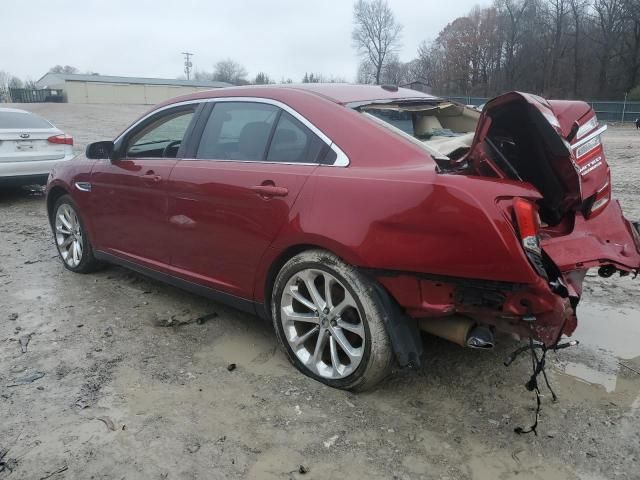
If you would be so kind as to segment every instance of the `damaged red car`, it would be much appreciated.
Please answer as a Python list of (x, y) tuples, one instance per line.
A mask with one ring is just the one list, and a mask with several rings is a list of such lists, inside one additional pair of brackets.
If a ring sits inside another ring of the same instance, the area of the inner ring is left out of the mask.
[(269, 319), (290, 361), (305, 374), (336, 388), (365, 389), (383, 379), (393, 365), (419, 364), (422, 351), (421, 329), (465, 346), (487, 348), (493, 346), (497, 330), (552, 346), (575, 330), (583, 277), (589, 268), (598, 268), (601, 276), (636, 274), (640, 268), (639, 225), (628, 222), (611, 194), (611, 179), (601, 140), (603, 129), (589, 105), (578, 101), (547, 101), (534, 95), (512, 92), (488, 102), (481, 113), (447, 100), (395, 87), (314, 84), (227, 88), (177, 98), (156, 106), (113, 140), (90, 144), (84, 154), (52, 171), (47, 188), (47, 208), (58, 251), (65, 267), (82, 274), (112, 262)]

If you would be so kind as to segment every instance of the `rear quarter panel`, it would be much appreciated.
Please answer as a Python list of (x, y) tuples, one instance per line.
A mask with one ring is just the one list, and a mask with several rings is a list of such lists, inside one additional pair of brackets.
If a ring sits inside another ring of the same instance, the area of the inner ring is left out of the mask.
[[(536, 282), (536, 276), (523, 253), (504, 207), (513, 196), (539, 198), (537, 191), (525, 185), (491, 179), (437, 174), (432, 165), (393, 168), (319, 168), (308, 181), (295, 206), (290, 221), (283, 229), (263, 260), (258, 281), (264, 282), (269, 265), (283, 252), (295, 245), (313, 245), (332, 251), (349, 263), (359, 267), (521, 283)], [(256, 298), (262, 299), (259, 282), (256, 286)]]

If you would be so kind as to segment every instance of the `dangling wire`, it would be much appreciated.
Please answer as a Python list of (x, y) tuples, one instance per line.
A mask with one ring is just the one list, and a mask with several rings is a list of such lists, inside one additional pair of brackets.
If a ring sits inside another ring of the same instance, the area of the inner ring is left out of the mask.
[[(525, 385), (527, 391), (534, 391), (536, 395), (536, 410), (534, 423), (528, 428), (517, 427), (513, 430), (519, 435), (533, 432), (537, 437), (537, 428), (539, 421), (541, 406), (541, 395), (537, 379), (540, 374), (542, 374), (546, 385), (552, 395), (553, 401), (557, 401), (558, 398), (551, 386), (545, 370), (546, 364), (546, 355), (549, 349), (555, 351), (577, 345), (580, 343), (576, 340), (559, 344), (556, 342), (551, 348), (542, 343), (534, 343), (533, 339), (530, 335), (528, 345), (519, 348), (512, 353), (504, 362), (505, 366), (509, 366), (520, 354), (528, 350), (530, 351), (532, 364), (532, 375)], [(542, 354), (539, 359), (536, 350), (542, 350)]]

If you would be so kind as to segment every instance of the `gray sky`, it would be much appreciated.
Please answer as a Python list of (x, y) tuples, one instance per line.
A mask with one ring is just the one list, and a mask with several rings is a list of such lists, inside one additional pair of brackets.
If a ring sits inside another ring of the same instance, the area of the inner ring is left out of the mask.
[[(128, 0), (62, 0), (58, 1), (30, 0), (29, 2), (3, 1), (0, 11), (0, 69), (20, 77), (36, 80), (55, 64), (70, 64), (82, 71), (92, 70), (102, 74), (174, 78), (183, 73), (182, 50), (194, 52), (194, 68), (211, 71), (216, 61), (229, 57), (243, 64), (251, 77), (262, 70), (278, 81), (285, 76), (299, 82), (305, 71), (344, 77), (351, 82), (355, 77), (358, 60), (351, 41), (353, 1), (349, 0)], [(414, 58), (418, 46), (422, 40), (435, 38), (440, 30), (455, 17), (465, 14), (476, 4), (489, 2), (481, 0), (388, 0), (398, 20), (404, 27), (403, 46), (399, 56), (405, 61)]]

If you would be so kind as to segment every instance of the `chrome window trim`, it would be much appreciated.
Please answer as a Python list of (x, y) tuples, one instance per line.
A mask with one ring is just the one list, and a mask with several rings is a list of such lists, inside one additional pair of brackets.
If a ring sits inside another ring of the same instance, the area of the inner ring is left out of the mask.
[(217, 161), (221, 161), (247, 163), (263, 163), (276, 164), (299, 165), (311, 165), (326, 166), (345, 167), (350, 164), (350, 159), (339, 146), (334, 143), (330, 138), (305, 117), (286, 104), (277, 100), (259, 97), (242, 97), (218, 97), (190, 100), (167, 105), (153, 111), (141, 118), (118, 136), (114, 141), (114, 143), (118, 141), (132, 130), (138, 125), (157, 113), (173, 108), (192, 104), (226, 102), (234, 102), (257, 103), (269, 104), (280, 108), (290, 114), (308, 128), (336, 153), (336, 159), (333, 164), (328, 165), (319, 163), (275, 162), (271, 161), (251, 160), (236, 160), (214, 159)]
[(591, 140), (605, 132), (607, 129), (607, 125), (604, 125), (598, 129), (580, 140), (571, 146), (573, 148), (572, 149), (576, 150), (583, 145), (587, 143)]
[(261, 160), (247, 160), (225, 159), (217, 159), (195, 158), (186, 158), (183, 160), (190, 161), (209, 162), (213, 161), (218, 162), (243, 163), (271, 164), (276, 165), (288, 165), (311, 166), (336, 166), (333, 164), (329, 165), (325, 165), (318, 163), (289, 162), (284, 162)]

